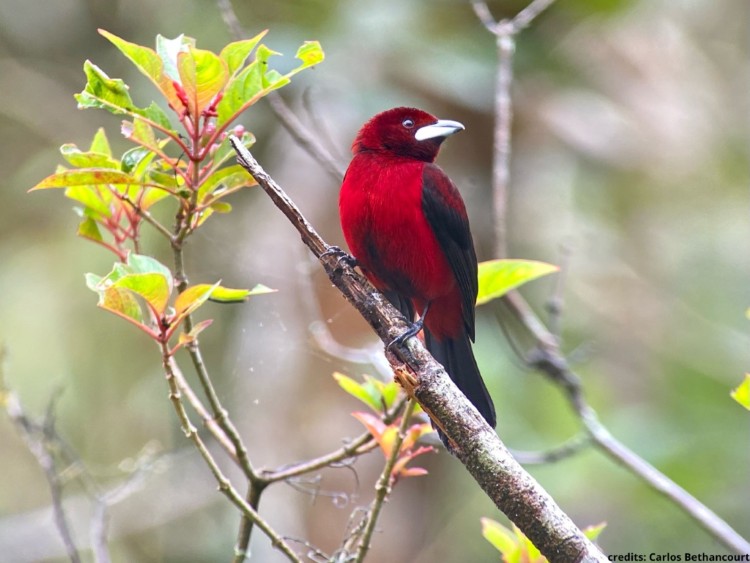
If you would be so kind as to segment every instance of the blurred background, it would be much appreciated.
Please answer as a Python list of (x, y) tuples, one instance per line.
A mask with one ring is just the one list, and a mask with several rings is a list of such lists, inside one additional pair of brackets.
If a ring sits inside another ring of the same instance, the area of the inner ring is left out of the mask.
[[(513, 94), (515, 103), (509, 255), (566, 264), (563, 346), (583, 380), (588, 398), (614, 435), (726, 519), (744, 536), (750, 536), (750, 415), (728, 397), (749, 366), (748, 142), (747, 2), (740, 0), (559, 0), (518, 38)], [(194, 36), (201, 47), (217, 51), (232, 39), (214, 3), (207, 0), (58, 0), (40, 5), (22, 0), (1, 0), (0, 10), (0, 164), (0, 343), (6, 348), (5, 377), (30, 414), (40, 416), (57, 393), (56, 425), (99, 481), (109, 486), (124, 478), (144, 450), (161, 452), (132, 493), (111, 508), (110, 533), (113, 560), (153, 562), (228, 561), (240, 520), (178, 428), (154, 345), (129, 325), (95, 307), (96, 297), (84, 285), (83, 272), (107, 273), (114, 257), (75, 235), (78, 219), (61, 192), (25, 193), (62, 162), (57, 148), (68, 141), (87, 147), (98, 125), (105, 125), (117, 155), (130, 147), (119, 135), (119, 119), (102, 111), (77, 111), (73, 95), (85, 86), (82, 64), (87, 58), (129, 84), (136, 104), (147, 106), (156, 91), (96, 30), (99, 26), (131, 41), (152, 47), (156, 34)], [(362, 407), (336, 387), (331, 372), (380, 374), (376, 366), (351, 364), (319, 347), (311, 330), (324, 324), (342, 345), (377, 346), (374, 336), (330, 284), (286, 221), (259, 190), (250, 189), (233, 197), (234, 213), (209, 220), (188, 247), (190, 281), (249, 287), (259, 282), (280, 290), (238, 306), (208, 305), (201, 313), (217, 320), (201, 339), (210, 370), (256, 465), (272, 467), (326, 453), (362, 431), (349, 413)], [(236, 1), (237, 16), (250, 34), (270, 27), (265, 44), (285, 54), (275, 65), (289, 69), (297, 46), (305, 39), (320, 39), (328, 58), (280, 92), (345, 167), (355, 131), (372, 114), (396, 105), (414, 105), (465, 124), (466, 131), (447, 142), (439, 161), (464, 192), (480, 260), (492, 258), (491, 174), (495, 44), (466, 1), (348, 0)], [(607, 521), (600, 543), (607, 553), (726, 552), (682, 512), (596, 450), (588, 449), (570, 459), (529, 469), (580, 527)], [(480, 537), (480, 516), (505, 521), (458, 462), (444, 452), (419, 458), (430, 476), (400, 481), (382, 516), (369, 561), (454, 562), (497, 560), (497, 553)], [(476, 355), (499, 412), (498, 433), (510, 447), (522, 450), (548, 449), (577, 434), (579, 426), (558, 389), (521, 367), (502, 334), (503, 308), (492, 303), (479, 310)], [(276, 485), (263, 496), (261, 511), (280, 532), (330, 553), (340, 544), (353, 509), (368, 504), (383, 458), (375, 451), (348, 469), (330, 469), (297, 486)], [(0, 415), (0, 561), (65, 561), (49, 510), (50, 497), (43, 473), (7, 418)], [(337, 217), (337, 184), (286, 135), (264, 101), (247, 112), (242, 123), (259, 138), (253, 152), (330, 243), (343, 244)], [(92, 507), (76, 483), (64, 489), (75, 536), (86, 544)], [(555, 285), (549, 277), (522, 290), (541, 315)], [(257, 531), (252, 545), (254, 561), (285, 561)], [(490, 1), (495, 17), (513, 16), (526, 1)], [(165, 246), (151, 236), (145, 247), (169, 264)]]

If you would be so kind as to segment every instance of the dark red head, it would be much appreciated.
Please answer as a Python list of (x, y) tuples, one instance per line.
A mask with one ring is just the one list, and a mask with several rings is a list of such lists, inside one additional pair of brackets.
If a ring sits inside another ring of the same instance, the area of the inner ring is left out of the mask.
[(448, 136), (464, 129), (463, 125), (455, 121), (441, 120), (424, 111), (413, 108), (400, 107), (385, 111), (374, 116), (361, 128), (352, 146), (352, 151), (356, 154), (362, 152), (383, 152), (430, 162), (436, 158), (441, 144)]

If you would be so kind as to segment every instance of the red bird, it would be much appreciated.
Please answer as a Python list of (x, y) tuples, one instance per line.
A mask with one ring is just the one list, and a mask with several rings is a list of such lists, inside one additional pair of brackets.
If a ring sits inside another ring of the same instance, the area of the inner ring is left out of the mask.
[(442, 142), (449, 136), (465, 128), (456, 121), (441, 120), (419, 109), (400, 107), (377, 114), (361, 128), (352, 146), (353, 157), (342, 184), (339, 203), (342, 231), (356, 262), (369, 280), (412, 322), (417, 312), (421, 318), (405, 336), (415, 335), (423, 326), (426, 347), (491, 426), (495, 428), (496, 416), (492, 401), (479, 372), (471, 347), (475, 334), (475, 305), (478, 288), (476, 259), (465, 205), (456, 186), (434, 162)]

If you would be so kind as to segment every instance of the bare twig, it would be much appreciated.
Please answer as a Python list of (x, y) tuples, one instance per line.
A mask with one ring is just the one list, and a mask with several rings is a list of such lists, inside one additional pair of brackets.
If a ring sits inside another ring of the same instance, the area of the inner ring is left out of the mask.
[(676, 504), (698, 524), (726, 547), (736, 553), (742, 554), (750, 552), (750, 544), (716, 514), (681, 487), (667, 477), (615, 438), (599, 420), (596, 412), (587, 402), (578, 376), (571, 370), (567, 361), (556, 347), (539, 346), (530, 356), (530, 363), (564, 389), (568, 399), (595, 445), (619, 464), (627, 468), (653, 488)]
[(577, 435), (558, 446), (544, 451), (523, 451), (512, 449), (511, 451), (516, 460), (523, 465), (535, 465), (553, 463), (557, 462), (577, 454), (591, 445), (591, 438), (588, 434), (582, 433), (583, 434)]
[(554, 0), (535, 0), (513, 18), (505, 20), (495, 21), (486, 3), (480, 0), (472, 0), (472, 6), (478, 18), (488, 31), (496, 37), (498, 64), (497, 62), (494, 108), (495, 120), (492, 184), (494, 219), (494, 253), (497, 258), (507, 257), (507, 209), (510, 180), (511, 136), (513, 113), (511, 97), (511, 88), (513, 81), (513, 61), (516, 45), (516, 35), (529, 26), (532, 21), (554, 2)]
[(406, 435), (406, 431), (416, 403), (410, 400), (404, 413), (396, 436), (393, 441), (391, 450), (375, 487), (375, 496), (368, 510), (357, 552), (355, 563), (362, 563), (369, 550), (376, 524), (383, 506), (391, 490), (393, 478), (392, 473), (399, 456), (400, 450)]
[(289, 107), (278, 92), (272, 92), (265, 98), (274, 114), (290, 135), (294, 138), (295, 142), (310, 154), (336, 182), (340, 182), (343, 176), (343, 169), (335, 159), (309, 131)]
[[(393, 352), (406, 364), (393, 367), (399, 371), (409, 370), (415, 374), (414, 396), (427, 413), (438, 420), (456, 446), (455, 454), (498, 507), (515, 522), (518, 526), (549, 559), (557, 561), (607, 561), (606, 557), (590, 542), (532, 477), (514, 460), (497, 435), (450, 379), (442, 366), (434, 360), (417, 338), (409, 338), (402, 344), (392, 346)], [(368, 322), (384, 342), (390, 343), (409, 327), (398, 311), (321, 238), (275, 181), (268, 175), (236, 137), (229, 137), (238, 155), (238, 162), (245, 167), (302, 236), (303, 241), (322, 263), (332, 282)]]
[(272, 545), (283, 553), (291, 562), (300, 563), (299, 557), (284, 540), (247, 502), (234, 487), (231, 482), (224, 474), (208, 449), (192, 423), (182, 402), (182, 396), (179, 388), (176, 383), (170, 360), (170, 352), (167, 344), (162, 342), (161, 347), (163, 366), (170, 392), (169, 398), (176, 412), (185, 436), (191, 440), (210, 470), (217, 482), (219, 491), (224, 495), (239, 509), (243, 516), (249, 519), (262, 530), (271, 541)]
[(230, 0), (216, 0), (221, 16), (225, 24), (230, 31), (231, 34), (237, 41), (247, 36), (245, 31), (234, 10)]
[(231, 441), (212, 415), (203, 404), (199, 397), (188, 383), (174, 357), (170, 357), (171, 369), (174, 375), (175, 381), (178, 387), (193, 408), (202, 420), (204, 425), (233, 460), (239, 464), (234, 443)]
[(50, 414), (53, 404), (52, 400), (48, 409), (47, 422), (42, 424), (34, 421), (25, 413), (17, 395), (6, 386), (4, 372), (5, 348), (0, 346), (0, 402), (4, 407), (10, 419), (16, 427), (28, 450), (35, 458), (43, 471), (49, 487), (55, 524), (65, 547), (68, 558), (74, 563), (79, 563), (81, 559), (68, 520), (63, 503), (62, 486), (62, 479), (54, 458), (54, 444), (49, 438), (49, 433), (45, 427), (51, 424)]

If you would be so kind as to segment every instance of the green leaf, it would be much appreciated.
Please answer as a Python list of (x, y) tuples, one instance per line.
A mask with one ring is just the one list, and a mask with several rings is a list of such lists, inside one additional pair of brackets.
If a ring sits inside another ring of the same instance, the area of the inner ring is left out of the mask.
[(171, 270), (162, 264), (156, 259), (149, 256), (132, 253), (128, 255), (127, 265), (129, 273), (143, 273), (148, 274), (153, 273), (162, 275), (169, 283), (170, 288), (173, 286), (173, 280)]
[(209, 106), (219, 92), (223, 90), (229, 78), (229, 73), (226, 63), (211, 51), (198, 49), (191, 46), (185, 51), (177, 53), (177, 67), (180, 77), (180, 81), (188, 100), (189, 110), (192, 115), (197, 117)]
[(730, 396), (742, 406), (750, 411), (750, 374), (745, 374), (744, 380), (735, 389), (730, 392)]
[(85, 186), (107, 184), (120, 185), (141, 184), (125, 172), (104, 168), (85, 168), (87, 169), (65, 170), (51, 175), (41, 181), (28, 191), (53, 188), (62, 188), (74, 186)]
[(195, 324), (192, 329), (189, 333), (180, 333), (178, 341), (178, 346), (183, 346), (196, 340), (197, 336), (204, 330), (213, 323), (213, 319), (207, 319)]
[(515, 260), (504, 259), (500, 260), (493, 260), (480, 263), (478, 270), (479, 292), (476, 304), (480, 305), (500, 297), (509, 291), (525, 283), (551, 273), (558, 271), (558, 267), (544, 262), (525, 260)]
[(298, 71), (320, 63), (324, 60), (324, 53), (320, 44), (318, 41), (305, 41), (301, 47), (299, 48), (295, 56), (303, 62), (302, 66), (296, 70)]
[(94, 108), (105, 109), (115, 114), (125, 114), (138, 112), (138, 108), (135, 107), (129, 94), (127, 85), (120, 79), (112, 79), (97, 66), (87, 60), (84, 64), (84, 71), (87, 77), (87, 83), (83, 92), (74, 96), (78, 102), (79, 109)]
[(110, 145), (104, 129), (100, 127), (95, 134), (88, 152), (104, 154), (109, 157), (112, 157), (112, 153)]
[(483, 537), (500, 552), (503, 556), (504, 561), (507, 561), (514, 557), (517, 557), (519, 550), (516, 539), (513, 533), (501, 524), (489, 518), (481, 518), (482, 532)]
[(152, 101), (150, 105), (143, 110), (143, 116), (145, 117), (154, 123), (162, 127), (166, 130), (172, 130), (172, 125), (167, 114), (165, 112), (159, 105)]
[(233, 191), (240, 188), (254, 186), (258, 184), (251, 175), (243, 168), (239, 165), (233, 165), (218, 170), (212, 173), (204, 182), (200, 187), (198, 193), (198, 201), (203, 202), (207, 196), (212, 194), (218, 196), (220, 191)]
[(66, 197), (83, 205), (85, 210), (83, 214), (89, 216), (94, 215), (95, 218), (108, 218), (112, 216), (114, 195), (108, 189), (98, 186), (84, 185), (86, 186), (73, 186), (66, 189), (65, 194)]
[(225, 214), (232, 212), (232, 207), (230, 203), (219, 201), (213, 201), (209, 207), (215, 212)]
[(103, 278), (90, 274), (86, 276), (87, 286), (100, 294), (100, 306), (132, 321), (138, 324), (143, 324), (143, 313), (136, 297), (140, 295), (158, 316), (162, 316), (165, 312), (173, 284), (173, 280), (170, 270), (155, 259), (148, 256), (130, 253), (125, 264), (116, 263), (110, 273)]
[(256, 102), (259, 93), (263, 90), (263, 76), (265, 61), (259, 60), (257, 53), (256, 59), (230, 80), (226, 88), (222, 99), (217, 106), (218, 115), (217, 120), (217, 127), (230, 121), (245, 108)]
[(77, 235), (96, 242), (102, 242), (103, 238), (99, 229), (97, 222), (91, 217), (85, 217), (79, 225)]
[[(275, 293), (279, 290), (270, 288), (262, 284), (256, 284), (249, 292), (247, 295), (248, 297), (253, 296), (262, 295), (271, 293)], [(243, 290), (232, 290), (235, 291), (245, 291)]]
[(159, 317), (163, 316), (167, 306), (171, 290), (170, 282), (171, 274), (169, 279), (160, 273), (130, 273), (121, 277), (113, 283), (112, 287), (126, 289), (131, 291), (141, 297), (146, 301)]
[(64, 159), (70, 164), (78, 168), (107, 168), (120, 169), (120, 164), (109, 155), (97, 152), (83, 152), (74, 144), (68, 143), (61, 146), (60, 151)]
[(225, 63), (231, 76), (234, 76), (242, 67), (253, 50), (263, 37), (268, 33), (267, 29), (250, 39), (230, 43), (221, 50), (220, 57)]
[(520, 542), (522, 547), (522, 551), (525, 555), (523, 559), (530, 562), (544, 561), (546, 563), (547, 559), (543, 557), (538, 549), (518, 527), (514, 523), (513, 527), (514, 531)]
[(141, 168), (146, 160), (145, 165), (147, 167), (148, 165), (155, 156), (153, 152), (144, 147), (138, 146), (130, 149), (123, 154), (120, 166), (122, 171), (132, 175), (137, 178), (143, 178), (143, 175), (145, 168)]
[(219, 286), (219, 281), (215, 284), (200, 284), (188, 287), (178, 295), (174, 305), (176, 318), (181, 318), (191, 313), (207, 301), (215, 289)]
[(169, 39), (157, 34), (156, 43), (156, 51), (164, 66), (165, 75), (171, 80), (180, 83), (180, 78), (177, 61), (179, 53), (187, 51), (188, 48), (195, 45), (195, 40), (182, 34), (173, 39)]
[(156, 137), (153, 128), (142, 118), (136, 116), (132, 122), (128, 121), (123, 121), (121, 125), (121, 132), (124, 137), (142, 146), (151, 151), (156, 152), (160, 150), (160, 144)]
[(166, 71), (164, 62), (157, 52), (147, 47), (138, 45), (127, 41), (103, 29), (99, 29), (99, 33), (111, 42), (146, 76), (152, 81), (162, 94), (173, 107), (179, 107), (179, 101), (171, 81), (176, 79), (176, 73), (173, 79)]
[(584, 534), (588, 539), (592, 541), (596, 541), (608, 524), (605, 522), (601, 522), (600, 524), (589, 526), (582, 530)]
[(282, 75), (277, 71), (268, 69), (268, 61), (271, 56), (280, 54), (259, 43), (256, 51), (255, 60), (232, 78), (227, 85), (222, 99), (217, 107), (218, 113), (217, 126), (221, 126), (231, 121), (262, 97), (271, 91), (279, 88), (290, 82), (291, 77), (305, 69), (323, 60), (324, 55), (319, 42), (306, 42), (298, 49), (297, 56), (302, 62), (299, 66), (286, 74)]
[(372, 388), (368, 389), (366, 386), (343, 374), (335, 371), (332, 375), (340, 387), (349, 394), (364, 403), (376, 412), (380, 412), (383, 407), (377, 397), (372, 393)]
[(253, 296), (276, 292), (277, 290), (269, 288), (263, 285), (259, 284), (250, 290), (244, 289), (236, 289), (219, 286), (213, 291), (210, 297), (211, 301), (222, 303), (236, 303), (246, 301), (248, 297)]
[(130, 291), (112, 286), (107, 277), (103, 278), (94, 274), (89, 273), (85, 275), (87, 287), (99, 295), (98, 306), (118, 315), (138, 325), (143, 326), (143, 318), (141, 308), (134, 296)]
[[(365, 380), (371, 380), (377, 389), (385, 404), (386, 408), (390, 408), (394, 403), (400, 392), (400, 385), (394, 381), (385, 382), (366, 375)], [(382, 410), (382, 406), (381, 404), (380, 410)]]
[[(228, 137), (221, 141), (221, 142), (214, 154), (213, 161), (213, 166), (215, 170), (218, 170), (221, 165), (231, 158), (236, 157), (236, 153)], [(240, 141), (244, 145), (249, 149), (256, 141), (255, 136), (251, 133), (246, 131), (242, 133)]]

